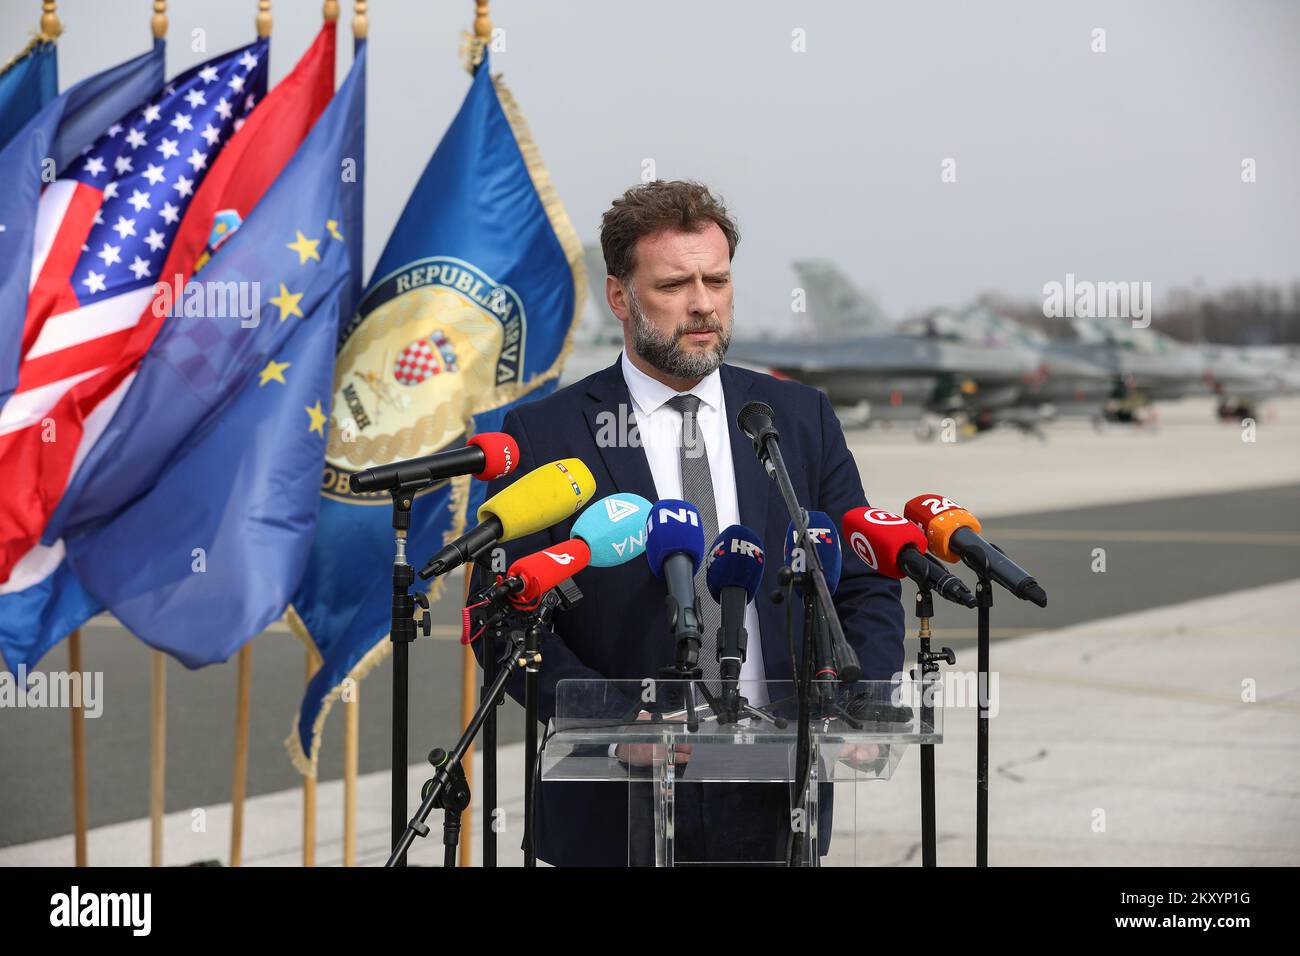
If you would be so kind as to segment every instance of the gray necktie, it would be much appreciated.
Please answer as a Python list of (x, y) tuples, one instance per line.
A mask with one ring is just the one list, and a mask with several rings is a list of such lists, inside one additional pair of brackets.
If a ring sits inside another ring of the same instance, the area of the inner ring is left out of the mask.
[[(698, 416), (699, 398), (693, 394), (677, 395), (666, 404), (683, 415), (679, 455), (683, 498), (695, 505), (701, 515), (706, 549), (712, 544), (719, 531), (714, 493), (706, 445), (699, 429)], [(699, 662), (706, 683), (711, 691), (716, 691), (720, 682), (720, 672), (717, 657), (717, 634), (720, 624), (720, 609), (708, 593), (704, 560), (694, 576), (702, 634)]]

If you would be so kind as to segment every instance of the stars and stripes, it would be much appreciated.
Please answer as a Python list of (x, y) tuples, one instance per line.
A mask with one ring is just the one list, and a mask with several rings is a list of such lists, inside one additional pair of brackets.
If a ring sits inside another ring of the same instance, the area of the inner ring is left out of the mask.
[[(265, 90), (267, 41), (260, 40), (181, 75), (154, 97), (114, 124), (62, 170), (41, 196), (16, 391), (0, 411), (0, 466), (20, 475), (33, 493), (0, 502), (0, 585), (38, 540), (73, 471), (120, 402), (156, 326), (145, 321), (172, 242), (183, 223), (187, 206), (216, 156), (237, 129), (249, 107), (247, 94), (233, 95), (231, 80), (242, 90)], [(57, 434), (57, 441), (42, 441), (41, 430)]]

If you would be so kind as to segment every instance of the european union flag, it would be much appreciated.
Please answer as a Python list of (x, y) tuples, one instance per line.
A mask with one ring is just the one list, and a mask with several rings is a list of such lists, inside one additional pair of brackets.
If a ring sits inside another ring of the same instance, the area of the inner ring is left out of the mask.
[[(347, 307), (352, 267), (348, 243), (359, 241), (361, 226), (346, 195), (360, 184), (339, 172), (362, 157), (365, 50), (363, 43), (349, 75), (279, 177), (206, 268), (174, 295), (172, 311), (155, 341), (128, 396), (143, 417), (171, 435), (181, 426), (191, 433), (146, 494), (105, 524), (67, 540), (69, 561), (86, 589), (142, 640), (194, 667), (223, 660), (280, 616), (301, 576), (319, 505), (319, 475), (326, 448), (338, 313)], [(150, 440), (148, 427), (129, 432), (119, 441), (118, 455), (148, 457), (147, 449), (130, 447)], [(214, 291), (225, 296), (226, 308), (212, 309)]]
[[(553, 390), (584, 288), (582, 249), (510, 93), (499, 78), (490, 77), (486, 52), (459, 112), (427, 166), (391, 236), (355, 315), (342, 331), (334, 380), (334, 400), (317, 532), (308, 567), (288, 617), (292, 625), (319, 650), (324, 663), (307, 688), (294, 733), (286, 743), (298, 769), (313, 775), (325, 717), (345, 678), (359, 679), (388, 653), (394, 540), (388, 495), (352, 496), (348, 476), (371, 466), (432, 453), (462, 444), (474, 432), (496, 430), (512, 405)], [(439, 484), (418, 496), (412, 511), (407, 553), (415, 566), (464, 529), (470, 497), (483, 495), (465, 478)]]
[(54, 41), (42, 36), (32, 40), (0, 73), (0, 148), (8, 143), (39, 111), (42, 107), (57, 95), (57, 48)]

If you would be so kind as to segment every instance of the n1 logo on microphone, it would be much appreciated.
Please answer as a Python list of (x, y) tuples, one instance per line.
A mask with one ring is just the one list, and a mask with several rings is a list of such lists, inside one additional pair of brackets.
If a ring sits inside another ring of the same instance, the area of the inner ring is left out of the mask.
[(656, 512), (659, 524), (666, 525), (670, 519), (679, 523), (699, 527), (699, 513), (693, 509), (685, 508), (674, 509), (668, 508), (661, 508)]

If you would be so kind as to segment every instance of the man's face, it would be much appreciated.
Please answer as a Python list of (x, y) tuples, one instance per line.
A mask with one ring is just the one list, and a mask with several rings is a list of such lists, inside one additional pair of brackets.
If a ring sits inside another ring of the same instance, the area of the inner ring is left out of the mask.
[(643, 237), (637, 243), (630, 291), (612, 277), (607, 278), (607, 292), (612, 310), (625, 325), (625, 341), (645, 362), (674, 378), (693, 380), (709, 375), (720, 365), (730, 343), (733, 313), (733, 293), (728, 245), (724, 233), (714, 222), (695, 232), (665, 230)]

